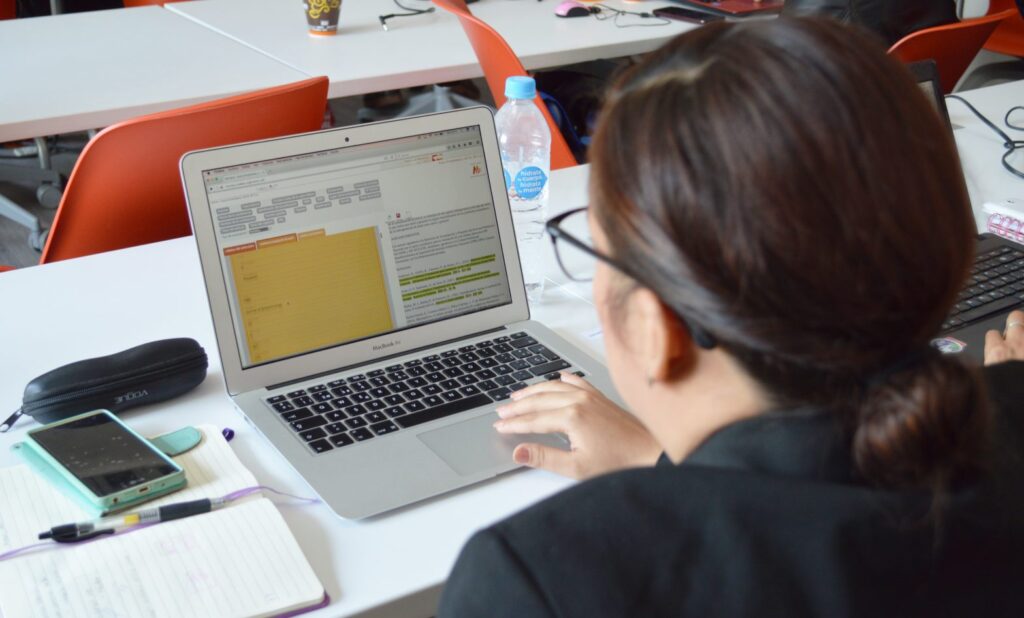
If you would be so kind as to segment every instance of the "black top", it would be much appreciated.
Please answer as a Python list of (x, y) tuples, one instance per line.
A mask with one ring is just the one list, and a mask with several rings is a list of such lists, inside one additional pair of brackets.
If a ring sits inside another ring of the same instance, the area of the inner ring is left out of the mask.
[(439, 616), (537, 617), (550, 616), (900, 616), (1024, 616), (1024, 476), (1019, 447), (1024, 443), (1024, 363), (1016, 361), (985, 370), (1000, 410), (996, 463), (984, 480), (952, 490), (938, 520), (934, 516), (931, 492), (878, 490), (859, 482), (853, 474), (848, 441), (828, 413), (810, 409), (768, 414), (731, 424), (712, 435), (680, 465), (671, 464), (610, 474), (581, 483), (473, 536), (460, 556), (442, 596)]

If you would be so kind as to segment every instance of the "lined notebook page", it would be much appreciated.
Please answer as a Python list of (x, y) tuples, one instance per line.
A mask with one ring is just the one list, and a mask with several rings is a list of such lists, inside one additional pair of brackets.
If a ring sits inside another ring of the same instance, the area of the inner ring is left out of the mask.
[[(56, 525), (94, 519), (93, 515), (56, 489), (26, 465), (0, 469), (0, 553), (37, 542), (37, 534)], [(173, 459), (186, 470), (187, 488), (138, 506), (139, 509), (208, 497), (217, 497), (240, 489), (257, 485), (255, 478), (242, 464), (218, 430), (212, 424), (197, 427), (203, 434), (203, 439), (199, 446)]]
[(62, 618), (89, 616), (119, 617), (244, 616), (272, 616), (317, 604), (325, 592), (274, 505), (266, 498), (232, 506), (199, 516), (161, 524), (89, 544), (20, 557), (0, 563), (0, 599), (4, 616)]

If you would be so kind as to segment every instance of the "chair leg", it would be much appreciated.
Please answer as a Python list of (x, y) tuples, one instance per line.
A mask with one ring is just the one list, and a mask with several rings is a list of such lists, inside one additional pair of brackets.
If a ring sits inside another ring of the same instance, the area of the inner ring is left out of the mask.
[(410, 116), (450, 110), (460, 108), (482, 105), (481, 102), (452, 92), (448, 86), (434, 85), (430, 91), (414, 95), (405, 106), (394, 111), (386, 110), (371, 110), (367, 108), (359, 109), (358, 118), (360, 122), (365, 122), (379, 120), (385, 118)]
[(449, 97), (456, 108), (462, 108), (485, 105), (481, 101), (460, 95), (454, 92), (449, 92)]
[(58, 207), (61, 199), (65, 180), (52, 166), (52, 161), (46, 138), (42, 137), (34, 138), (38, 167), (31, 167), (27, 165), (7, 164), (0, 164), (0, 180), (15, 181), (29, 181), (37, 183), (36, 193), (39, 203), (45, 207), (53, 209)]
[(38, 218), (9, 199), (0, 194), (0, 216), (7, 218), (18, 224), (28, 228), (29, 232), (28, 244), (35, 250), (41, 250), (43, 245), (45, 244), (46, 232), (42, 227)]

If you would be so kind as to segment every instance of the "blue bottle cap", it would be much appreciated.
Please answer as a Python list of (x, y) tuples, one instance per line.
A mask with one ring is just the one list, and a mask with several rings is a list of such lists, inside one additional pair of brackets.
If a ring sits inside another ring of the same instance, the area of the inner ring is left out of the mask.
[(505, 88), (505, 97), (512, 99), (533, 99), (536, 95), (536, 88), (535, 81), (532, 77), (520, 76), (512, 76), (507, 78)]

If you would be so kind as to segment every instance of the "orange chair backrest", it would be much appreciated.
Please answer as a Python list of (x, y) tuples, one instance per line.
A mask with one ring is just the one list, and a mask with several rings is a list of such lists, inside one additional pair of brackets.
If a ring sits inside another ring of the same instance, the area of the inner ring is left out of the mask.
[(937, 65), (943, 93), (950, 93), (997, 26), (1004, 20), (1018, 13), (1015, 9), (957, 23), (928, 28), (909, 34), (889, 48), (889, 54), (907, 63), (927, 59), (934, 59)]
[(317, 130), (322, 126), (327, 96), (328, 78), (318, 77), (302, 81), (124, 121), (103, 130), (90, 141), (81, 154), (69, 179), (40, 260), (45, 263), (160, 241), (192, 234), (179, 169), (179, 160), (187, 151)]
[[(464, 0), (433, 0), (433, 4), (442, 9), (457, 16), (475, 52), (496, 105), (500, 107), (505, 101), (504, 91), (506, 79), (511, 76), (524, 76), (528, 75), (515, 53), (501, 35), (490, 26), (472, 14), (468, 9)], [(551, 158), (551, 169), (558, 169), (578, 165), (575, 158), (550, 115), (546, 106), (538, 96), (533, 100), (545, 118), (552, 133)]]
[(988, 14), (992, 15), (1011, 9), (1016, 11), (1016, 15), (1003, 20), (989, 38), (984, 47), (987, 50), (994, 52), (1013, 56), (1024, 57), (1024, 19), (1017, 8), (1015, 0), (990, 0)]

